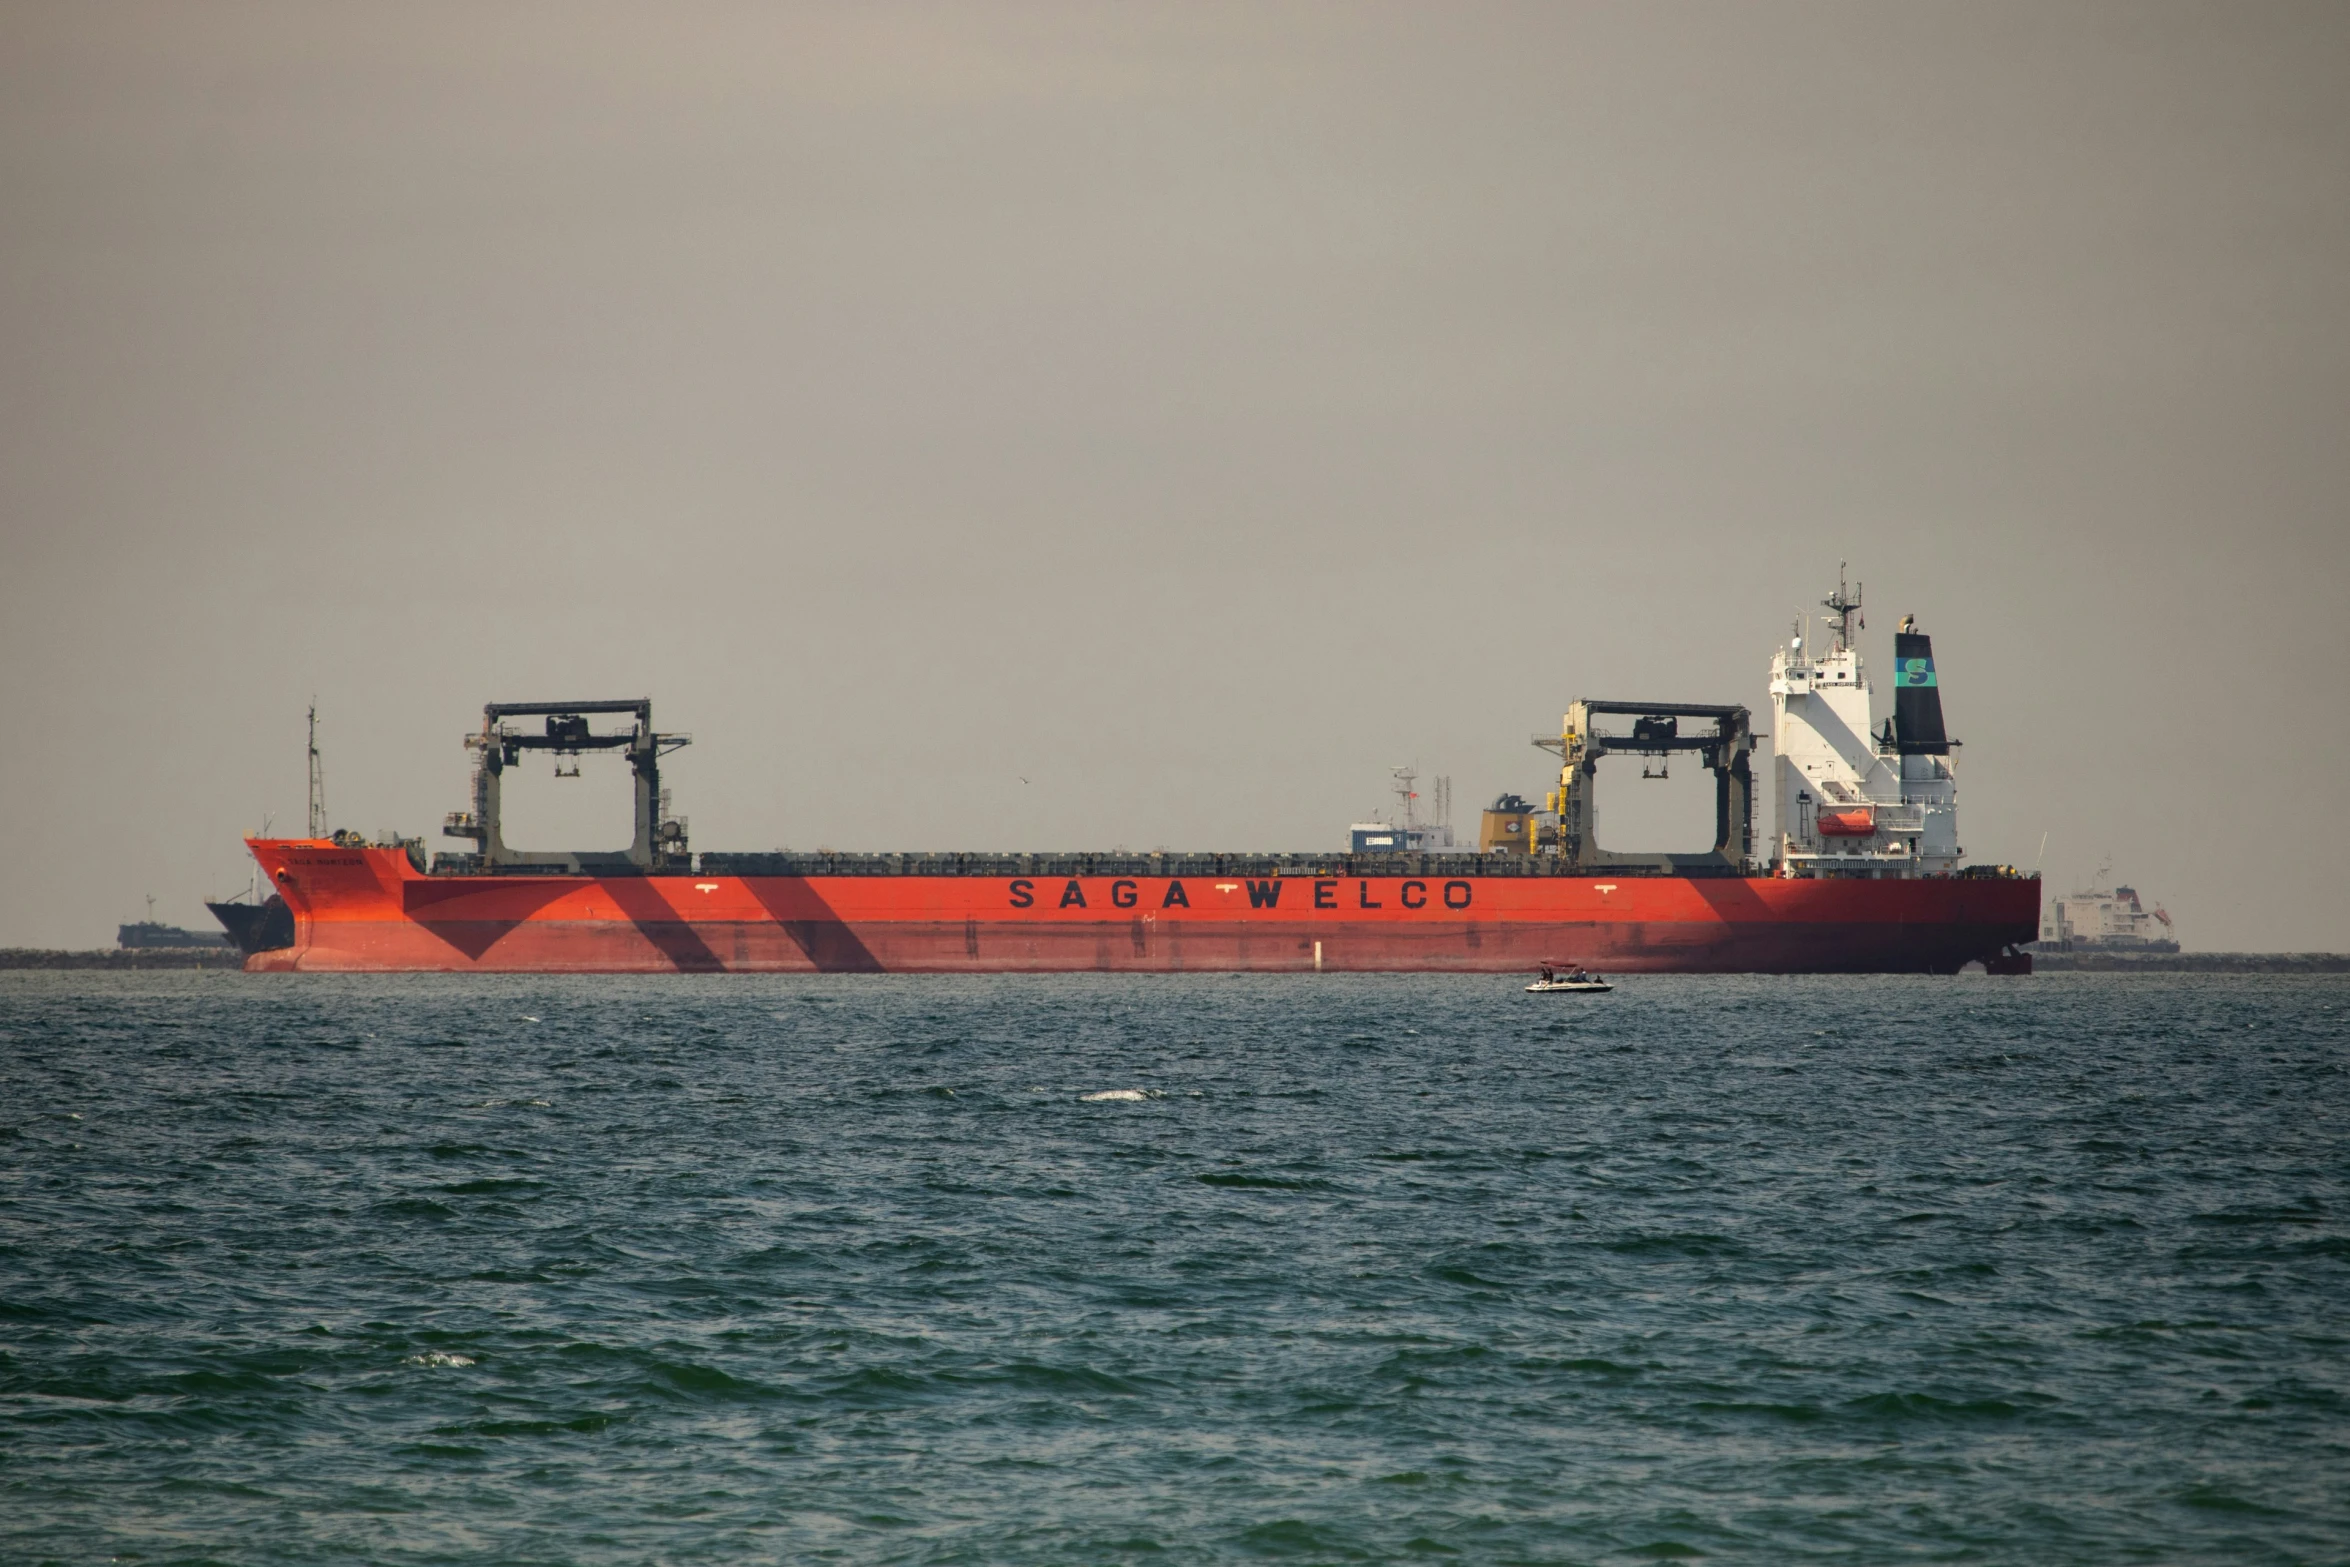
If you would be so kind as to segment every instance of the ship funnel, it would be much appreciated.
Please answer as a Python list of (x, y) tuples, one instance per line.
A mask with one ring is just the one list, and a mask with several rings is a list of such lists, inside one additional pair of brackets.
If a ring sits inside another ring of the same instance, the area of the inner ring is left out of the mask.
[(1905, 629), (1914, 622), (1905, 618), (1904, 629), (1895, 635), (1895, 726), (1899, 752), (1903, 755), (1947, 755), (1949, 750), (1929, 635)]

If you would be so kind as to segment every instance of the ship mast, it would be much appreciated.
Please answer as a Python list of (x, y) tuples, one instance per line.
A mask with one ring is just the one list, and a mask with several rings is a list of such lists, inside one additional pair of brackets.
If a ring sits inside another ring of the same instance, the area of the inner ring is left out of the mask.
[(1395, 781), (1393, 789), (1399, 799), (1402, 819), (1399, 824), (1409, 835), (1417, 828), (1415, 809), (1417, 773), (1413, 767), (1404, 766), (1390, 769)]
[(1845, 580), (1847, 563), (1839, 562), (1839, 585), (1830, 597), (1821, 603), (1831, 611), (1835, 626), (1833, 651), (1839, 653), (1849, 649), (1852, 631), (1865, 629), (1865, 621), (1860, 614), (1863, 585), (1854, 585), (1848, 594)]
[(308, 710), (308, 836), (314, 840), (324, 837), (326, 816), (322, 761), (316, 738), (316, 704), (314, 698)]

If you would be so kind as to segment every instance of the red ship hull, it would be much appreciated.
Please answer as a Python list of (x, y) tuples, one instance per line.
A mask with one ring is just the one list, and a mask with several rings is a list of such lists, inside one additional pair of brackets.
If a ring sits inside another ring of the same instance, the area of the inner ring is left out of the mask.
[(249, 958), (250, 971), (632, 972), (1513, 971), (1554, 960), (1625, 972), (1955, 972), (1972, 960), (2004, 972), (2029, 971), (2016, 949), (2038, 934), (2039, 881), (2021, 878), (1880, 880), (1482, 875), (1093, 876), (899, 875), (424, 875), (401, 850), (345, 847), (314, 840), (249, 840), (249, 846), (294, 913), (294, 944)]

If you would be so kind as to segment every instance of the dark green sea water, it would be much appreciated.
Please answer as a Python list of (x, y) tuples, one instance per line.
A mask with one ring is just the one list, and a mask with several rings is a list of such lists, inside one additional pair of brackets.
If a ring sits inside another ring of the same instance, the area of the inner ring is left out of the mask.
[(2028, 980), (1633, 978), (1611, 997), (1525, 997), (1507, 980), (1395, 977), (434, 979), (0, 975), (0, 1561), (281, 1563), (1702, 1561), (2339, 1562), (2350, 1560), (2350, 980), (2069, 975)]

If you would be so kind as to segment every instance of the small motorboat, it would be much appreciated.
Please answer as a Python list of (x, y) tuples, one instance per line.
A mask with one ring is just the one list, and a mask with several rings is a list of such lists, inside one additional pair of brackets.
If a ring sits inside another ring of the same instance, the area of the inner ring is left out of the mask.
[(1524, 988), (1529, 993), (1583, 993), (1612, 991), (1612, 985), (1600, 977), (1578, 968), (1563, 974), (1556, 972), (1552, 965), (1546, 964), (1541, 967), (1539, 978)]

